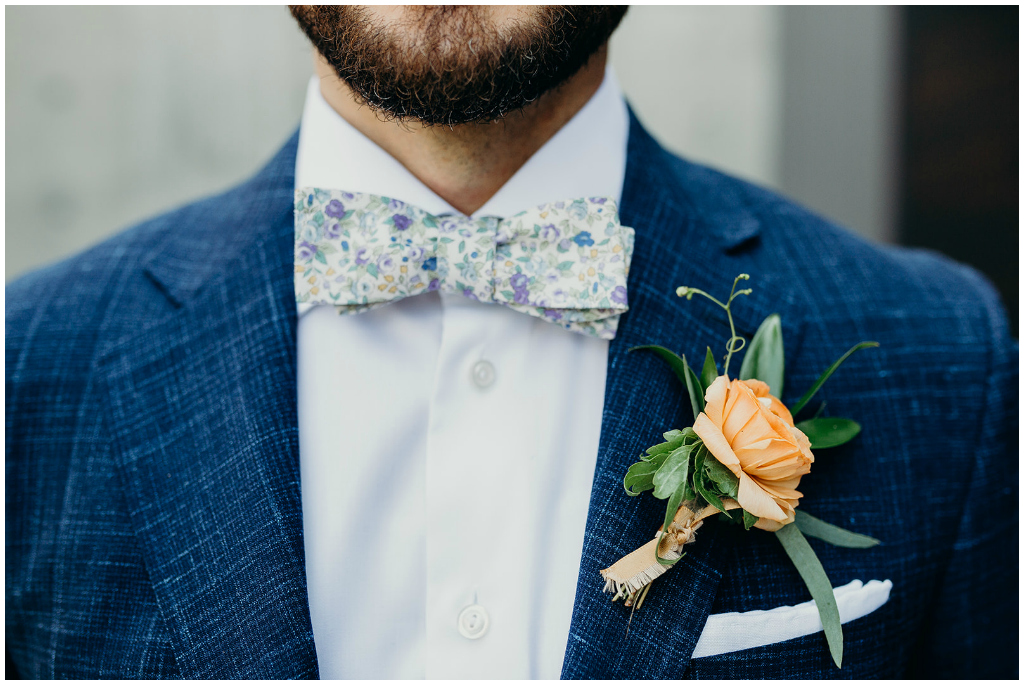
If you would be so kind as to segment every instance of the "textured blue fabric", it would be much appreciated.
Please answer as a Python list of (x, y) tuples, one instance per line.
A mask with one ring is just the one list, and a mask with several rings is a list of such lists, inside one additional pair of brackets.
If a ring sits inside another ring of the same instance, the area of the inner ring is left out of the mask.
[[(659, 148), (633, 118), (621, 217), (638, 231), (629, 287), (631, 306), (610, 349), (603, 427), (578, 588), (563, 672), (564, 677), (1015, 677), (1017, 666), (1017, 349), (993, 289), (973, 271), (932, 254), (869, 245), (776, 195), (676, 158)], [(292, 289), (292, 190), (296, 141), (294, 137), (262, 172), (237, 189), (148, 222), (67, 261), (23, 277), (6, 288), (6, 639), (9, 661), (25, 677), (313, 678), (318, 674), (305, 589), (297, 445), (295, 317)], [(894, 581), (890, 602), (848, 626), (845, 668), (834, 669), (822, 634), (716, 657), (689, 658), (709, 613), (763, 609), (810, 599), (773, 535), (709, 522), (683, 561), (657, 582), (627, 631), (629, 612), (603, 595), (598, 571), (651, 537), (664, 507), (648, 495), (629, 499), (620, 486), (624, 469), (664, 431), (692, 421), (683, 390), (657, 358), (628, 348), (654, 342), (696, 357), (727, 334), (727, 321), (708, 303), (674, 297), (678, 284), (719, 292), (740, 272), (751, 273), (754, 294), (736, 304), (737, 325), (748, 337), (768, 313), (782, 314), (786, 346), (786, 402), (793, 402), (831, 361), (857, 340), (878, 339), (882, 348), (856, 354), (823, 388), (827, 414), (856, 418), (865, 432), (849, 445), (820, 454), (801, 487), (807, 512), (885, 541), (873, 550), (842, 550), (812, 541), (834, 585), (875, 578)]]

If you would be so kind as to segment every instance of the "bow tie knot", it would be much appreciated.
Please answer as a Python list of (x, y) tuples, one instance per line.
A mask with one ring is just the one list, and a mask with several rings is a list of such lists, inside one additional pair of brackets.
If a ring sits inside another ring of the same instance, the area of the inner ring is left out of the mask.
[(507, 218), (434, 215), (401, 201), (375, 195), (306, 188), (296, 191), (295, 222), (295, 277), (297, 302), (335, 305), (340, 313), (357, 313), (397, 299), (435, 290), (496, 303), (560, 324), (570, 330), (613, 339), (620, 315), (627, 310), (626, 285), (634, 231), (619, 224), (614, 202), (598, 197), (545, 204)]

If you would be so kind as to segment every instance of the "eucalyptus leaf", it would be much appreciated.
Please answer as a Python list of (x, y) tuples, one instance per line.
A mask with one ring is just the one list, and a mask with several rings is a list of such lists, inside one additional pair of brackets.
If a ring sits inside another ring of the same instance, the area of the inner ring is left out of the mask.
[(719, 490), (725, 495), (734, 499), (738, 496), (738, 478), (723, 464), (715, 457), (709, 453), (705, 462), (705, 469), (710, 479), (714, 481), (717, 485)]
[(692, 449), (691, 445), (684, 445), (671, 453), (654, 475), (652, 480), (654, 488), (653, 496), (659, 499), (664, 499), (673, 495), (685, 482), (689, 475), (690, 458)]
[(708, 346), (701, 376), (701, 384), (705, 395), (707, 390), (713, 382), (718, 376), (717, 368), (711, 348)]
[(860, 433), (861, 427), (858, 423), (849, 419), (839, 418), (814, 418), (797, 423), (796, 427), (802, 431), (810, 440), (812, 450), (817, 450), (831, 448), (847, 443)]
[(687, 380), (686, 384), (694, 414), (695, 421), (699, 413), (703, 411), (705, 406), (704, 393), (700, 380), (692, 370), (687, 366), (686, 368)]
[(758, 379), (768, 384), (771, 392), (775, 397), (781, 398), (784, 387), (784, 352), (781, 319), (778, 314), (771, 314), (762, 322), (751, 341), (744, 356), (739, 375), (740, 380)]
[(664, 347), (655, 345), (646, 345), (630, 348), (630, 352), (641, 350), (651, 351), (667, 362), (679, 381), (686, 387), (691, 400), (694, 418), (703, 410), (703, 393), (695, 392), (694, 383), (696, 377), (689, 368), (685, 358), (680, 356)]
[(805, 535), (817, 538), (836, 546), (847, 548), (868, 548), (880, 544), (879, 540), (866, 535), (855, 533), (823, 521), (798, 508), (795, 512), (795, 519), (794, 523)]
[(841, 668), (843, 653), (843, 635), (840, 617), (832, 586), (817, 556), (797, 526), (793, 525), (785, 525), (775, 533), (815, 601), (832, 657), (837, 666)]
[(679, 381), (685, 385), (686, 383), (686, 363), (684, 358), (671, 351), (661, 346), (653, 345), (646, 345), (630, 348), (629, 352), (640, 351), (649, 351), (653, 352), (667, 362)]
[(879, 343), (872, 341), (864, 341), (854, 346), (844, 354), (835, 362), (819, 377), (808, 391), (797, 402), (794, 406), (790, 408), (791, 414), (795, 416), (813, 397), (821, 387), (848, 357), (858, 350), (873, 347), (879, 347)]

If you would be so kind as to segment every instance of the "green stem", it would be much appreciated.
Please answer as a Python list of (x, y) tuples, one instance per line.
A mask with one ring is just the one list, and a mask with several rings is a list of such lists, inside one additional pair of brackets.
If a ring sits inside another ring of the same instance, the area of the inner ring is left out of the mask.
[(727, 353), (724, 364), (723, 373), (727, 378), (732, 355), (736, 351), (742, 349), (743, 345), (736, 347), (734, 342), (738, 339), (745, 344), (745, 339), (737, 337), (731, 310), (732, 295), (729, 301), (729, 305), (725, 307), (728, 318), (731, 332), (731, 336), (727, 344)]
[(686, 286), (684, 286), (677, 289), (677, 295), (682, 296), (686, 296), (688, 300), (693, 294), (702, 295), (724, 309), (728, 306), (714, 297), (702, 290)]
[(734, 299), (741, 295), (749, 295), (752, 291), (751, 289), (735, 290), (739, 281), (750, 279), (748, 274), (739, 274), (734, 280), (727, 303), (723, 303), (703, 290), (685, 286), (677, 288), (677, 296), (690, 298), (695, 294), (705, 297), (726, 311), (729, 323), (731, 335), (726, 345), (727, 353), (725, 357), (723, 374), (727, 377), (732, 355), (743, 349), (746, 343), (745, 339), (737, 335), (731, 310), (731, 305)]

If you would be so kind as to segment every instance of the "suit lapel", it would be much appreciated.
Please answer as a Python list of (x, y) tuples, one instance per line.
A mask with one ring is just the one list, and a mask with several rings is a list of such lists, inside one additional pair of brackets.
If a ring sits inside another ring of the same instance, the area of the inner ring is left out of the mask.
[[(701, 365), (708, 344), (721, 360), (721, 347), (729, 331), (725, 313), (698, 297), (689, 302), (674, 295), (676, 286), (687, 285), (717, 293), (730, 286), (734, 277), (752, 265), (737, 250), (758, 237), (759, 221), (738, 202), (720, 203), (734, 209), (715, 211), (705, 197), (689, 197), (685, 174), (692, 169), (670, 158), (632, 117), (626, 178), (621, 206), (622, 224), (636, 228), (636, 242), (629, 282), (630, 307), (609, 350), (603, 422), (577, 592), (562, 676), (566, 678), (666, 678), (682, 676), (712, 607), (723, 572), (715, 518), (702, 527), (682, 562), (655, 582), (641, 610), (633, 613), (603, 593), (599, 571), (652, 538), (661, 523), (665, 503), (646, 494), (629, 498), (622, 488), (622, 476), (645, 448), (660, 441), (662, 432), (692, 424), (693, 418), (686, 392), (661, 360), (646, 352), (628, 353), (636, 345), (659, 344), (685, 355), (692, 365)], [(786, 304), (775, 297), (770, 279), (759, 275), (753, 296), (735, 306), (738, 332), (749, 338), (766, 315)], [(799, 341), (798, 329), (792, 316), (783, 316), (787, 345)], [(739, 357), (731, 371), (737, 373)]]
[(264, 171), (244, 187), (207, 205), (210, 214), (195, 219), (204, 227), (190, 235), (171, 235), (147, 270), (178, 308), (169, 316), (107, 352), (98, 363), (113, 449), (122, 471), (127, 502), (161, 611), (170, 630), (182, 678), (277, 678), (316, 677), (317, 668), (306, 594), (300, 499), (296, 401), (295, 305), (292, 290), (292, 180), (295, 138)]

